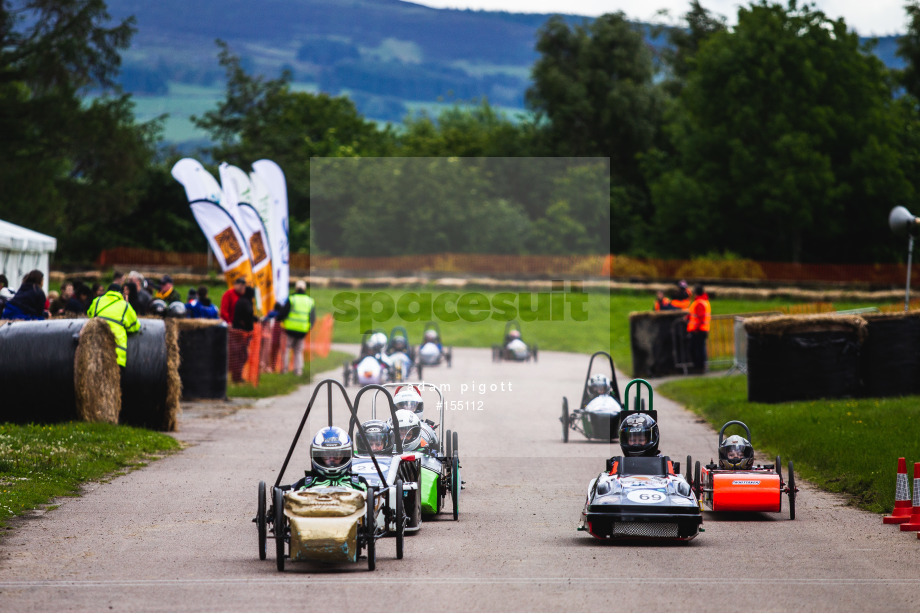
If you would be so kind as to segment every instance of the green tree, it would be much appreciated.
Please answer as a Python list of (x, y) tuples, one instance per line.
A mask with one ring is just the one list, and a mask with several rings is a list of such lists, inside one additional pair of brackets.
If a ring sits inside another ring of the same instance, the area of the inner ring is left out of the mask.
[(526, 93), (527, 104), (535, 113), (540, 136), (539, 146), (544, 155), (609, 157), (611, 181), (611, 248), (621, 253), (635, 249), (645, 232), (644, 222), (650, 217), (648, 190), (640, 169), (639, 156), (653, 146), (661, 123), (664, 93), (653, 81), (655, 74), (653, 58), (640, 29), (627, 21), (621, 12), (601, 16), (590, 23), (571, 27), (559, 17), (552, 18), (540, 29), (536, 48), (540, 55), (532, 70), (534, 84)]
[(610, 156), (612, 177), (634, 183), (641, 182), (636, 155), (651, 146), (658, 124), (661, 108), (661, 93), (653, 84), (654, 68), (652, 56), (639, 29), (627, 21), (622, 13), (602, 15), (588, 24), (571, 27), (559, 17), (550, 18), (539, 32), (536, 48), (540, 55), (532, 70), (534, 84), (526, 93), (527, 104), (537, 115), (539, 125), (543, 126), (549, 154), (559, 156)]
[(656, 210), (654, 242), (664, 255), (685, 257), (715, 251), (730, 251), (748, 258), (788, 261), (837, 262), (863, 261), (889, 252), (890, 238), (885, 222), (891, 206), (910, 196), (913, 190), (905, 178), (900, 157), (903, 116), (895, 107), (886, 69), (841, 19), (833, 21), (807, 3), (800, 7), (792, 0), (785, 7), (764, 1), (739, 10), (737, 28), (712, 34), (700, 47), (667, 130), (676, 151), (673, 155), (659, 151), (647, 157), (646, 166)]
[(254, 161), (264, 158), (273, 159), (284, 170), (287, 181), (292, 251), (306, 251), (310, 242), (301, 232), (310, 227), (302, 223), (310, 217), (310, 159), (316, 157), (380, 156), (389, 154), (393, 148), (393, 136), (389, 127), (381, 129), (361, 116), (349, 98), (293, 91), (290, 84), (291, 76), (287, 71), (274, 80), (248, 74), (240, 64), (240, 58), (232, 53), (226, 43), (219, 41), (219, 60), (228, 75), (226, 96), (216, 109), (192, 120), (197, 126), (208, 131), (215, 145), (208, 150), (215, 160), (229, 162), (245, 169)]
[(911, 0), (904, 6), (908, 19), (908, 31), (897, 40), (897, 55), (905, 61), (906, 65), (898, 76), (901, 84), (914, 99), (920, 101), (920, 3), (916, 0)]
[(673, 95), (679, 94), (685, 80), (692, 69), (694, 58), (703, 42), (715, 33), (725, 31), (727, 27), (725, 18), (720, 15), (716, 15), (702, 6), (699, 0), (691, 0), (689, 9), (683, 16), (686, 27), (669, 28), (667, 36), (669, 45), (662, 53), (664, 60), (668, 66), (671, 74), (667, 86), (669, 92)]
[[(135, 126), (132, 101), (117, 92), (113, 81), (120, 67), (120, 52), (127, 47), (134, 30), (132, 18), (112, 25), (104, 0), (36, 0), (14, 3), (4, 0), (0, 4), (0, 150), (0, 185), (4, 186), (4, 218), (58, 237), (58, 255), (64, 259), (92, 259), (101, 247), (110, 246), (118, 238), (110, 236), (107, 221), (134, 208), (138, 201), (140, 185), (153, 155), (158, 134), (157, 122)], [(100, 94), (87, 103), (82, 100), (92, 90)]]
[(398, 136), (398, 154), (408, 156), (467, 156), (516, 157), (531, 155), (533, 146), (533, 125), (525, 120), (514, 122), (504, 114), (495, 110), (485, 98), (477, 104), (463, 105), (457, 104), (433, 117), (425, 112), (407, 116), (402, 130)]

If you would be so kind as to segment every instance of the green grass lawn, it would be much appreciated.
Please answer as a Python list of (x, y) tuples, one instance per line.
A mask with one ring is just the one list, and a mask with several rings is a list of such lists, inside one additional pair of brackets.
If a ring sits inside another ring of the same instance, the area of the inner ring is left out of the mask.
[(228, 383), (227, 396), (233, 398), (264, 398), (288, 394), (300, 387), (311, 382), (314, 374), (318, 374), (341, 366), (344, 361), (353, 357), (346, 353), (331, 351), (326, 358), (317, 358), (312, 361), (305, 362), (304, 374), (300, 376), (290, 373), (261, 373), (259, 380), (259, 385), (254, 387), (246, 383), (238, 384)]
[(740, 420), (750, 427), (754, 448), (770, 457), (782, 456), (784, 474), (788, 460), (793, 460), (796, 473), (830, 491), (844, 493), (852, 497), (854, 503), (869, 511), (890, 513), (893, 507), (897, 459), (903, 455), (911, 463), (920, 461), (920, 397), (824, 400), (765, 404), (747, 402), (747, 377), (739, 376), (692, 378), (664, 383), (659, 392), (703, 417), (717, 430), (729, 420)]
[(148, 461), (179, 448), (180, 444), (169, 435), (133, 427), (94, 423), (68, 422), (48, 425), (21, 425), (0, 423), (0, 526), (5, 526), (10, 518), (45, 504), (56, 497), (77, 495), (81, 483), (103, 478), (119, 471), (143, 466)]
[[(575, 321), (567, 307), (562, 320), (521, 321), (523, 338), (543, 350), (549, 350), (590, 353), (600, 350), (610, 351), (618, 368), (625, 373), (632, 373), (632, 366), (629, 331), (629, 316), (630, 312), (651, 310), (654, 300), (654, 293), (620, 292), (612, 294), (601, 292), (589, 292), (586, 306), (587, 320)], [(481, 322), (456, 321), (452, 322), (438, 321), (445, 345), (465, 347), (489, 347), (502, 341), (506, 321), (489, 318)], [(430, 293), (433, 301), (441, 294), (450, 292), (444, 288), (414, 288), (349, 290), (314, 288), (310, 293), (317, 303), (317, 314), (344, 312), (334, 307), (333, 301), (344, 293), (368, 293), (368, 306), (381, 309), (382, 299), (372, 306), (375, 293), (387, 294), (397, 305), (401, 298), (410, 293)], [(736, 314), (776, 310), (791, 305), (789, 301), (779, 299), (766, 301), (723, 299), (712, 299), (713, 315)], [(370, 320), (375, 328), (380, 328), (389, 334), (393, 326), (403, 326), (408, 330), (410, 343), (418, 344), (428, 317), (416, 317), (409, 313), (398, 314), (395, 309), (393, 315)], [(334, 341), (345, 343), (359, 343), (363, 331), (359, 319), (348, 322), (336, 319)], [(479, 292), (492, 301), (498, 293), (494, 291), (464, 289), (465, 293)], [(847, 303), (836, 306), (841, 309), (870, 306), (866, 304)]]

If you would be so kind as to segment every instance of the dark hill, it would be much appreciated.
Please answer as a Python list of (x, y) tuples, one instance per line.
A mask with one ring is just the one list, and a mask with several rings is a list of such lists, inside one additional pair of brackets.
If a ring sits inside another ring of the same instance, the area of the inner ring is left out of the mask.
[[(109, 9), (115, 19), (135, 15), (138, 30), (130, 50), (124, 56), (123, 86), (137, 95), (162, 96), (177, 84), (219, 87), (224, 75), (217, 61), (216, 38), (227, 41), (249, 71), (276, 77), (282, 69), (290, 69), (298, 86), (323, 90), (333, 94), (348, 93), (367, 117), (399, 121), (408, 110), (407, 104), (488, 97), (494, 105), (521, 109), (531, 66), (536, 58), (534, 47), (536, 32), (549, 15), (437, 9), (395, 0), (161, 0), (109, 0)], [(881, 39), (876, 52), (889, 65), (896, 64), (894, 36)], [(571, 24), (583, 21), (584, 17), (564, 16)], [(662, 41), (649, 39), (653, 47)]]

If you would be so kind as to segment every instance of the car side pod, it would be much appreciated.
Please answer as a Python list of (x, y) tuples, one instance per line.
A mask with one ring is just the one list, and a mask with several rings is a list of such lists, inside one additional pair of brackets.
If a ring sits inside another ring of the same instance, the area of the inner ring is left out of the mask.
[(907, 476), (906, 460), (903, 456), (898, 459), (898, 467), (894, 508), (891, 515), (883, 517), (883, 524), (900, 524), (908, 522), (911, 517), (911, 493), (909, 488)]
[(912, 512), (908, 522), (899, 524), (902, 531), (920, 531), (920, 462), (916, 462), (914, 466), (913, 501)]

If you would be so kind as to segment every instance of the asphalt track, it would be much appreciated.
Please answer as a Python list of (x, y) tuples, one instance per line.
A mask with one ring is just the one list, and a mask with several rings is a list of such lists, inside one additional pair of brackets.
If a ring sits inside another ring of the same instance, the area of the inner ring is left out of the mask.
[[(271, 542), (267, 561), (258, 560), (254, 517), (258, 480), (274, 481), (312, 390), (308, 389), (233, 411), (189, 411), (182, 418), (178, 438), (188, 443), (187, 449), (106, 483), (88, 485), (82, 497), (63, 499), (59, 508), (22, 519), (0, 540), (0, 611), (388, 611), (411, 612), (470, 611), (842, 611), (918, 611), (920, 607), (920, 540), (802, 482), (795, 521), (785, 513), (723, 518), (704, 513), (704, 533), (687, 545), (605, 544), (575, 530), (589, 480), (601, 470), (610, 445), (589, 443), (576, 433), (563, 445), (559, 417), (562, 396), (578, 401), (588, 357), (541, 351), (539, 363), (491, 363), (489, 350), (455, 349), (453, 368), (429, 368), (425, 380), (451, 386), (445, 398), (463, 405), (446, 413), (447, 427), (458, 431), (464, 488), (459, 523), (445, 518), (424, 523), (419, 534), (406, 538), (406, 558), (396, 561), (393, 538), (378, 541), (378, 571), (369, 572), (365, 562), (332, 568), (290, 563), (283, 574), (276, 570)], [(683, 462), (687, 454), (707, 462), (715, 452), (716, 434), (687, 411), (660, 396), (655, 397), (662, 433), (662, 451)], [(293, 482), (306, 463), (297, 457), (284, 477)], [(311, 434), (326, 416), (320, 411), (308, 430)]]

